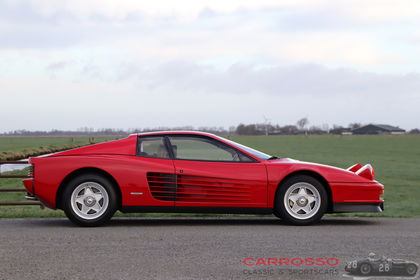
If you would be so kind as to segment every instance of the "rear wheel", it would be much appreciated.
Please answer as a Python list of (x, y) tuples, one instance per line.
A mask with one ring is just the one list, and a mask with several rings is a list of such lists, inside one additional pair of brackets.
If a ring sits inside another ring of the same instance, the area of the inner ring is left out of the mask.
[(281, 184), (276, 196), (276, 208), (274, 214), (290, 223), (297, 225), (306, 225), (314, 223), (320, 220), (327, 209), (328, 197), (324, 187), (319, 181), (312, 177), (307, 175), (298, 175), (288, 179)]
[(116, 210), (116, 194), (112, 184), (105, 178), (96, 174), (83, 174), (71, 180), (67, 185), (62, 195), (63, 209), (69, 219), (74, 223), (81, 226), (98, 226), (105, 223), (112, 217)]

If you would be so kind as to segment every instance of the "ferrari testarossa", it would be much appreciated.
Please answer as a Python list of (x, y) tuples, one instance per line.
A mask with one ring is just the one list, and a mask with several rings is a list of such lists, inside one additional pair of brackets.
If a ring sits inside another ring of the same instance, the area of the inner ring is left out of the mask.
[(130, 212), (207, 213), (258, 214), (272, 214), (292, 224), (305, 225), (319, 221), (325, 213), (356, 212), (381, 212), (383, 208), (382, 195), (384, 191), (384, 186), (374, 180), (374, 172), (369, 164), (363, 166), (356, 164), (346, 170), (324, 165), (271, 156), (227, 139), (212, 134), (200, 132), (170, 131), (134, 134), (123, 139), (87, 146), (42, 157), (32, 157), (29, 161), (32, 166), (32, 178), (23, 181), (30, 198), (39, 200), (47, 207), (54, 209), (62, 209), (71, 221), (82, 226), (96, 226), (108, 221), (118, 209), (125, 214)]

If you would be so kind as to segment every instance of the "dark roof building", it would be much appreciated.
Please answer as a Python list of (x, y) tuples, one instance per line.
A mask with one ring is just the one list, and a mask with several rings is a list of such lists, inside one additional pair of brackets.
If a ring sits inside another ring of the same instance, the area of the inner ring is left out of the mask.
[(403, 134), (407, 131), (398, 127), (387, 125), (369, 124), (352, 130), (353, 135), (354, 134)]

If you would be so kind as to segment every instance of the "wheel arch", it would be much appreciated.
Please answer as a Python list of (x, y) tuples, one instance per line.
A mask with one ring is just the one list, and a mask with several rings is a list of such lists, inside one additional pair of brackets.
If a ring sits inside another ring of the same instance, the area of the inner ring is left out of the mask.
[(110, 181), (116, 192), (117, 197), (118, 209), (120, 208), (122, 201), (122, 195), (120, 187), (118, 183), (112, 175), (105, 171), (99, 168), (93, 167), (85, 167), (73, 171), (66, 176), (61, 183), (57, 191), (56, 195), (56, 199), (57, 203), (56, 208), (61, 209), (62, 209), (62, 194), (64, 190), (66, 185), (73, 179), (83, 174), (97, 174), (101, 176), (102, 176)]
[(332, 194), (332, 192), (329, 184), (327, 180), (320, 174), (314, 171), (310, 170), (299, 170), (291, 173), (286, 176), (278, 183), (274, 198), (274, 202), (273, 205), (275, 210), (276, 208), (276, 200), (277, 194), (281, 187), (284, 182), (288, 179), (295, 176), (301, 175), (305, 175), (310, 176), (318, 180), (324, 187), (327, 193), (328, 199), (328, 204), (326, 213), (331, 213), (333, 209)]

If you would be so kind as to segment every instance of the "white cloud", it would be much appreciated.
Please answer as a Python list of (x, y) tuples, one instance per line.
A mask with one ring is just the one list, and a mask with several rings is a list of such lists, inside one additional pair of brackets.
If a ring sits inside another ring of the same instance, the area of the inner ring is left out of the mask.
[(369, 67), (381, 65), (389, 63), (396, 63), (403, 62), (402, 55), (382, 50), (367, 34), (349, 33), (344, 34), (340, 32), (324, 32), (319, 34), (309, 33), (305, 33), (298, 36), (291, 36), (287, 38), (288, 42), (284, 46), (279, 48), (278, 53), (278, 57), (287, 57), (294, 61), (301, 62), (310, 61), (316, 63), (327, 63)]
[(66, 11), (80, 19), (87, 19), (94, 14), (99, 14), (111, 19), (125, 19), (127, 15), (134, 14), (149, 16), (174, 16), (183, 20), (196, 18), (204, 10), (208, 9), (218, 13), (229, 13), (241, 9), (258, 9), (266, 7), (272, 7), (295, 6), (298, 1), (286, 0), (281, 1), (273, 0), (262, 0), (258, 1), (246, 0), (231, 0), (227, 1), (221, 0), (182, 0), (176, 1), (156, 0), (152, 1), (144, 0), (120, 1), (110, 0), (65, 0), (61, 1), (49, 0), (10, 0), (5, 2), (12, 7), (29, 6), (39, 14), (46, 17), (51, 16), (58, 12)]
[[(302, 116), (308, 116), (312, 124), (335, 123), (345, 125), (351, 122), (385, 122), (408, 128), (416, 127), (420, 117), (418, 109), (420, 86), (420, 75), (382, 75), (360, 72), (349, 69), (330, 69), (317, 65), (299, 65), (284, 67), (257, 68), (247, 65), (235, 65), (224, 72), (212, 67), (183, 62), (171, 62), (148, 70), (139, 68), (130, 68), (132, 76), (126, 79), (95, 77), (87, 77), (72, 81), (64, 78), (20, 78), (0, 80), (0, 87), (7, 98), (2, 96), (3, 104), (2, 116), (3, 122), (2, 131), (20, 128), (35, 129), (64, 128), (72, 130), (82, 126), (101, 127), (120, 127), (124, 128), (191, 125), (198, 126), (224, 126), (235, 125), (241, 122), (255, 122), (262, 121), (262, 115), (268, 116), (273, 122), (282, 124), (293, 123)], [(17, 108), (31, 118), (16, 118), (14, 114)], [(119, 75), (119, 69), (113, 68), (113, 75)]]
[[(85, 125), (84, 121), (89, 120), (93, 125), (124, 127), (171, 125), (225, 125), (257, 121), (264, 113), (281, 123), (293, 122), (307, 111), (313, 123), (331, 122), (332, 116), (336, 116), (338, 122), (373, 121), (377, 118), (407, 127), (417, 126), (412, 119), (419, 119), (418, 112), (414, 105), (419, 103), (420, 58), (417, 34), (420, 23), (420, 1), (359, 1), (311, 0), (263, 1), (191, 1), (31, 0), (0, 1), (0, 51), (0, 93), (8, 108), (0, 113), (1, 120), (18, 108), (34, 117), (30, 119), (10, 119), (11, 128), (25, 126), (46, 128), (63, 126), (74, 128)], [(239, 100), (239, 106), (232, 112), (232, 105)], [(359, 119), (351, 119), (357, 109)]]
[[(387, 26), (378, 29), (377, 25), (365, 27), (351, 8), (342, 2), (268, 1), (264, 2), (250, 1), (233, 1), (226, 5), (221, 2), (189, 1), (166, 5), (159, 1), (146, 4), (140, 1), (124, 1), (117, 5), (115, 1), (106, 1), (100, 5), (95, 1), (51, 1), (19, 2), (12, 1), (10, 5), (1, 7), (0, 35), (3, 39), (0, 49), (36, 49), (45, 51), (58, 50), (68, 52), (70, 47), (85, 50), (89, 57), (94, 57), (98, 48), (139, 60), (148, 59), (156, 63), (179, 59), (203, 61), (220, 61), (224, 58), (231, 61), (233, 57), (253, 61), (263, 58), (291, 63), (320, 63), (332, 66), (351, 66), (362, 70), (379, 69), (384, 65), (399, 65), (398, 69), (403, 69), (402, 65), (413, 60), (410, 55), (415, 49), (403, 52), (396, 48), (399, 42), (406, 45), (411, 43), (388, 32)], [(189, 13), (191, 20), (187, 22), (177, 21), (183, 13)], [(210, 16), (201, 16), (204, 9), (214, 9)], [(366, 6), (367, 11), (375, 7), (374, 2), (368, 2)], [(129, 20), (130, 15), (136, 15), (133, 20)], [(406, 67), (411, 71), (414, 67)], [(398, 34), (394, 27), (394, 33)]]

